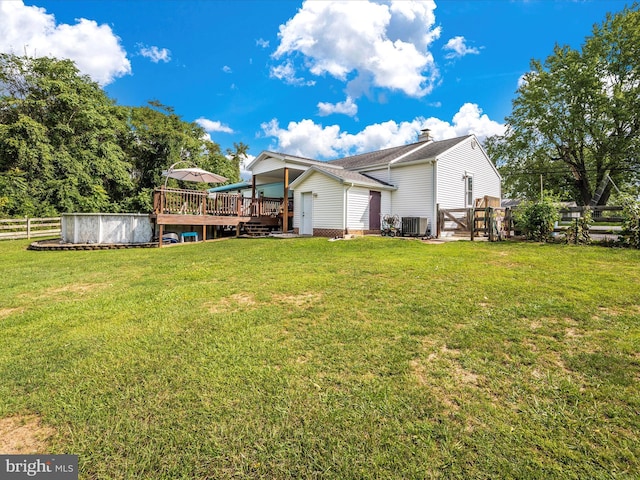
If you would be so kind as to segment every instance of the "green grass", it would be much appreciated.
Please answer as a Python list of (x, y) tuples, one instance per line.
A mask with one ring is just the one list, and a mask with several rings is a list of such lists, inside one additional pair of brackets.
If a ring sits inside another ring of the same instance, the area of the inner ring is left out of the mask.
[(640, 478), (640, 251), (519, 243), (456, 242), (438, 245), (384, 238), (365, 238), (332, 243), (324, 239), (238, 239), (160, 249), (62, 252), (26, 252), (27, 241), (0, 242), (3, 285), (0, 294), (0, 417), (34, 413), (56, 430), (48, 453), (79, 454), (81, 479), (370, 478), (560, 478)]

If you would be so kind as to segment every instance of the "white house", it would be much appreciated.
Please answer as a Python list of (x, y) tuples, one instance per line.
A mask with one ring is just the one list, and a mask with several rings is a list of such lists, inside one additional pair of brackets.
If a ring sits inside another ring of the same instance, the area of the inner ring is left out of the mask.
[(387, 214), (428, 219), (430, 233), (434, 234), (438, 208), (447, 209), (472, 207), (478, 197), (501, 197), (501, 176), (473, 134), (441, 141), (434, 141), (424, 131), (416, 143), (325, 162), (263, 151), (248, 167), (252, 171), (254, 189), (263, 183), (282, 182), (283, 198), (287, 198), (293, 189), (293, 214), (289, 205), (285, 207), (284, 218), (290, 218), (288, 226), (298, 233), (319, 236), (340, 236), (346, 233), (357, 234), (378, 233), (381, 227), (381, 216)]

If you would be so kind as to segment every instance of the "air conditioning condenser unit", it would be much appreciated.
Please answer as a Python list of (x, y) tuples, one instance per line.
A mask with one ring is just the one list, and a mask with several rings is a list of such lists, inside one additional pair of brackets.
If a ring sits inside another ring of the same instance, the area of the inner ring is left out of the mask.
[(430, 235), (429, 220), (427, 217), (402, 217), (402, 229), (401, 231), (403, 236), (426, 236)]

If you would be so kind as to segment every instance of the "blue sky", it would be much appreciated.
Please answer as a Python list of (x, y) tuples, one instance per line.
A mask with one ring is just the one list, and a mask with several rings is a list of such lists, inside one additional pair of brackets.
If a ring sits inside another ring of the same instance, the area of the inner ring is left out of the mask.
[(251, 159), (266, 149), (319, 159), (329, 159), (414, 142), (420, 128), (430, 128), (436, 140), (473, 133), (481, 139), (502, 131), (520, 78), (528, 69), (531, 58), (546, 59), (556, 43), (579, 48), (594, 26), (603, 22), (607, 12), (616, 13), (631, 3), (615, 0), (505, 0), (377, 1), (353, 0), (349, 2), (248, 0), (88, 0), (0, 0), (0, 51), (41, 56), (50, 55), (74, 59), (81, 70), (102, 85), (110, 97), (122, 105), (140, 106), (153, 99), (170, 106), (186, 121), (198, 121), (224, 150), (237, 142), (247, 143)]

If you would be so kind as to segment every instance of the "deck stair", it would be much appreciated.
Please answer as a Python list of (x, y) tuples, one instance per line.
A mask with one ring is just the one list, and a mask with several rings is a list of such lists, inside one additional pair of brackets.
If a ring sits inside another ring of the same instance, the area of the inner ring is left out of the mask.
[(252, 222), (247, 222), (244, 226), (247, 235), (255, 237), (264, 236), (268, 236), (272, 230), (272, 226), (262, 224), (262, 223), (254, 221), (250, 221)]

